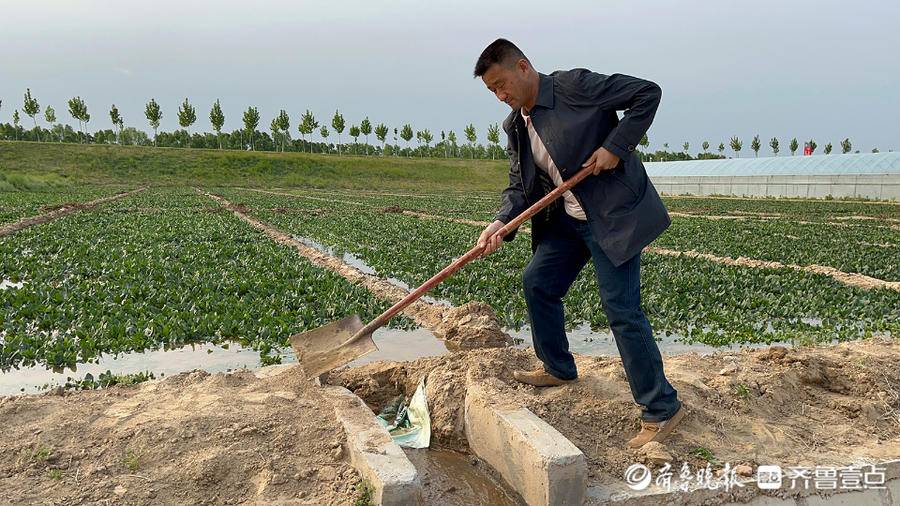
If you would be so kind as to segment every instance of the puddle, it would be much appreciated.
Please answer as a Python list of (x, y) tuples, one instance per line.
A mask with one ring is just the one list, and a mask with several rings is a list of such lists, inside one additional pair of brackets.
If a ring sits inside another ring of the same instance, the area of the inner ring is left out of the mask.
[[(341, 255), (333, 248), (310, 238), (291, 234), (291, 238), (300, 242), (307, 246), (315, 249), (320, 252), (338, 259), (368, 275), (379, 276), (377, 272), (362, 259), (350, 252), (345, 252)], [(385, 281), (408, 292), (412, 291), (412, 288), (406, 283), (396, 278), (386, 276)], [(452, 303), (443, 299), (438, 299), (428, 295), (423, 295), (421, 299), (432, 304), (436, 304), (448, 307), (452, 307)]]
[(405, 449), (404, 451), (419, 473), (422, 481), (426, 504), (438, 504), (452, 506), (485, 505), (512, 506), (518, 504), (503, 488), (481, 469), (485, 464), (479, 462), (474, 466), (469, 456), (454, 451), (439, 449)]
[[(619, 352), (615, 342), (615, 338), (611, 332), (596, 332), (591, 330), (589, 324), (584, 324), (568, 331), (569, 349), (574, 353), (593, 356), (600, 355), (618, 356)], [(739, 350), (745, 348), (768, 348), (769, 344), (762, 343), (734, 344), (719, 346), (713, 346), (701, 343), (686, 343), (683, 336), (676, 334), (667, 335), (658, 333), (655, 337), (661, 353), (665, 355), (677, 355), (695, 352), (702, 355), (717, 352)], [(532, 338), (529, 325), (519, 330), (503, 329), (518, 343), (516, 347), (521, 348), (532, 347)]]
[(17, 282), (13, 282), (7, 279), (3, 279), (0, 283), (0, 290), (6, 290), (11, 288), (15, 289), (24, 287), (24, 281)]
[[(116, 374), (123, 374), (150, 371), (158, 378), (198, 369), (212, 373), (261, 368), (259, 353), (255, 350), (231, 343), (227, 349), (219, 345), (207, 344), (188, 345), (174, 350), (159, 350), (121, 354), (117, 356), (103, 355), (98, 363), (79, 364), (76, 372), (68, 371), (58, 373), (39, 367), (23, 368), (0, 373), (0, 395), (10, 395), (41, 392), (40, 387), (46, 384), (55, 385), (66, 384), (67, 378), (80, 379), (89, 372), (96, 378), (99, 374), (109, 370)], [(448, 353), (446, 346), (429, 331), (421, 328), (410, 331), (381, 328), (372, 335), (379, 349), (351, 363), (356, 366), (378, 360), (412, 360), (423, 357), (440, 355)], [(282, 357), (282, 363), (296, 363), (296, 357), (289, 347), (278, 351)]]

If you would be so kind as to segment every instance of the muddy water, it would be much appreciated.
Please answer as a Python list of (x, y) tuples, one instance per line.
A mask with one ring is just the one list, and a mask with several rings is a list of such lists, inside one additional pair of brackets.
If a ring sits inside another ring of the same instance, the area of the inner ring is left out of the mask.
[(448, 450), (436, 449), (424, 449), (420, 450), (406, 449), (406, 454), (419, 473), (423, 484), (426, 504), (437, 504), (451, 506), (513, 506), (519, 504), (512, 493), (507, 492), (503, 486), (495, 482), (493, 478), (484, 471), (485, 464), (475, 460), (474, 465), (470, 456)]
[[(109, 370), (117, 374), (133, 373), (150, 371), (158, 378), (196, 369), (200, 369), (213, 373), (244, 369), (255, 369), (261, 366), (258, 352), (235, 344), (230, 344), (227, 349), (222, 346), (210, 344), (196, 344), (172, 350), (160, 350), (116, 355), (103, 355), (97, 364), (80, 364), (75, 372), (69, 371), (60, 374), (40, 367), (31, 367), (0, 373), (0, 395), (10, 395), (24, 393), (37, 393), (44, 384), (53, 386), (65, 384), (68, 378), (81, 379), (89, 372), (96, 378), (99, 374)], [(372, 335), (379, 350), (352, 362), (351, 367), (378, 360), (413, 360), (420, 357), (447, 354), (447, 347), (429, 331), (421, 328), (410, 331), (381, 328)], [(295, 363), (296, 358), (291, 348), (280, 350), (283, 363)]]
[[(333, 248), (307, 237), (292, 235), (291, 237), (296, 240), (327, 255), (337, 258), (366, 274), (375, 276), (379, 276), (375, 269), (370, 266), (363, 260), (357, 256), (348, 252), (338, 255), (337, 251)], [(385, 281), (406, 291), (412, 291), (412, 287), (400, 280), (392, 277), (384, 277)], [(449, 307), (453, 304), (446, 300), (432, 297), (428, 295), (423, 295), (422, 300), (432, 304), (437, 304)]]

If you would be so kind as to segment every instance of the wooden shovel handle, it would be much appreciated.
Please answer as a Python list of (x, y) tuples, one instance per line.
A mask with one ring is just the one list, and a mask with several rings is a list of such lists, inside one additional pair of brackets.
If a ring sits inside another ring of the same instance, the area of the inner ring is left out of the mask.
[[(484, 248), (476, 245), (465, 254), (457, 259), (391, 307), (356, 333), (348, 342), (351, 342), (373, 332), (385, 324), (393, 317), (430, 290), (471, 261), (479, 257)], [(503, 237), (518, 227), (525, 221), (533, 216), (589, 175), (593, 169), (589, 167), (583, 169), (528, 208), (498, 231), (496, 235)]]

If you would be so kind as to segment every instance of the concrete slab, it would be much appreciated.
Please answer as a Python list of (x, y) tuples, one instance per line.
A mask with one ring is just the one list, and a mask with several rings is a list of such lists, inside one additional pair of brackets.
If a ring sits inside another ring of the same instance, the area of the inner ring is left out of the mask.
[(504, 480), (530, 505), (580, 505), (584, 502), (587, 484), (587, 466), (585, 457), (579, 449), (555, 429), (526, 408), (505, 406), (496, 403), (489, 393), (481, 387), (469, 383), (465, 401), (465, 433), (472, 451), (497, 471)]
[(391, 505), (412, 505), (421, 504), (423, 500), (422, 486), (416, 469), (399, 446), (393, 442), (387, 430), (379, 424), (372, 412), (360, 398), (345, 388), (336, 386), (325, 386), (322, 393), (333, 402), (335, 413), (346, 433), (352, 465), (374, 487), (376, 504)]

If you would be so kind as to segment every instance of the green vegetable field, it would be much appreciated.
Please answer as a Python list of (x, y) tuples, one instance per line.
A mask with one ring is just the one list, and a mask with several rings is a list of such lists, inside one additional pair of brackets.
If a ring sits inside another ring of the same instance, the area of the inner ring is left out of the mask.
[[(226, 185), (220, 178), (185, 177), (180, 185), (160, 185), (0, 237), (0, 371), (32, 366), (60, 370), (120, 353), (175, 348), (191, 343), (238, 344), (258, 351), (263, 363), (278, 362), (290, 335), (354, 313), (371, 319), (389, 305), (364, 288), (312, 263), (292, 248), (275, 242), (202, 193), (221, 195), (251, 216), (301, 240), (312, 240), (334, 253), (351, 253), (379, 276), (417, 286), (473, 245), (482, 223), (492, 219), (502, 185), (491, 171), (483, 179), (454, 187), (452, 180), (420, 181), (391, 190), (379, 183), (360, 190), (362, 174), (355, 174), (351, 185), (342, 185), (340, 173), (315, 185), (287, 184), (288, 176), (271, 185), (239, 178)], [(900, 204), (858, 202), (670, 197), (664, 199), (673, 217), (672, 227), (652, 245), (670, 254), (643, 253), (643, 303), (658, 335), (713, 345), (780, 342), (809, 343), (900, 333), (900, 292), (890, 282), (900, 282)], [(432, 295), (458, 305), (474, 300), (490, 304), (506, 328), (517, 330), (527, 325), (520, 275), (531, 255), (527, 231), (490, 257), (476, 261), (437, 287)], [(106, 170), (101, 181), (0, 191), (0, 226), (74, 202), (85, 202), (142, 186), (147, 182), (112, 178)], [(590, 268), (584, 270), (567, 297), (567, 321), (572, 328), (583, 325), (602, 333), (607, 325)], [(808, 270), (806, 266), (822, 266), (874, 278), (885, 286), (862, 287)], [(774, 267), (740, 265), (726, 261), (741, 258), (780, 263)], [(412, 322), (402, 317), (392, 325), (408, 329)], [(698, 252), (709, 257), (674, 255), (670, 252)]]

